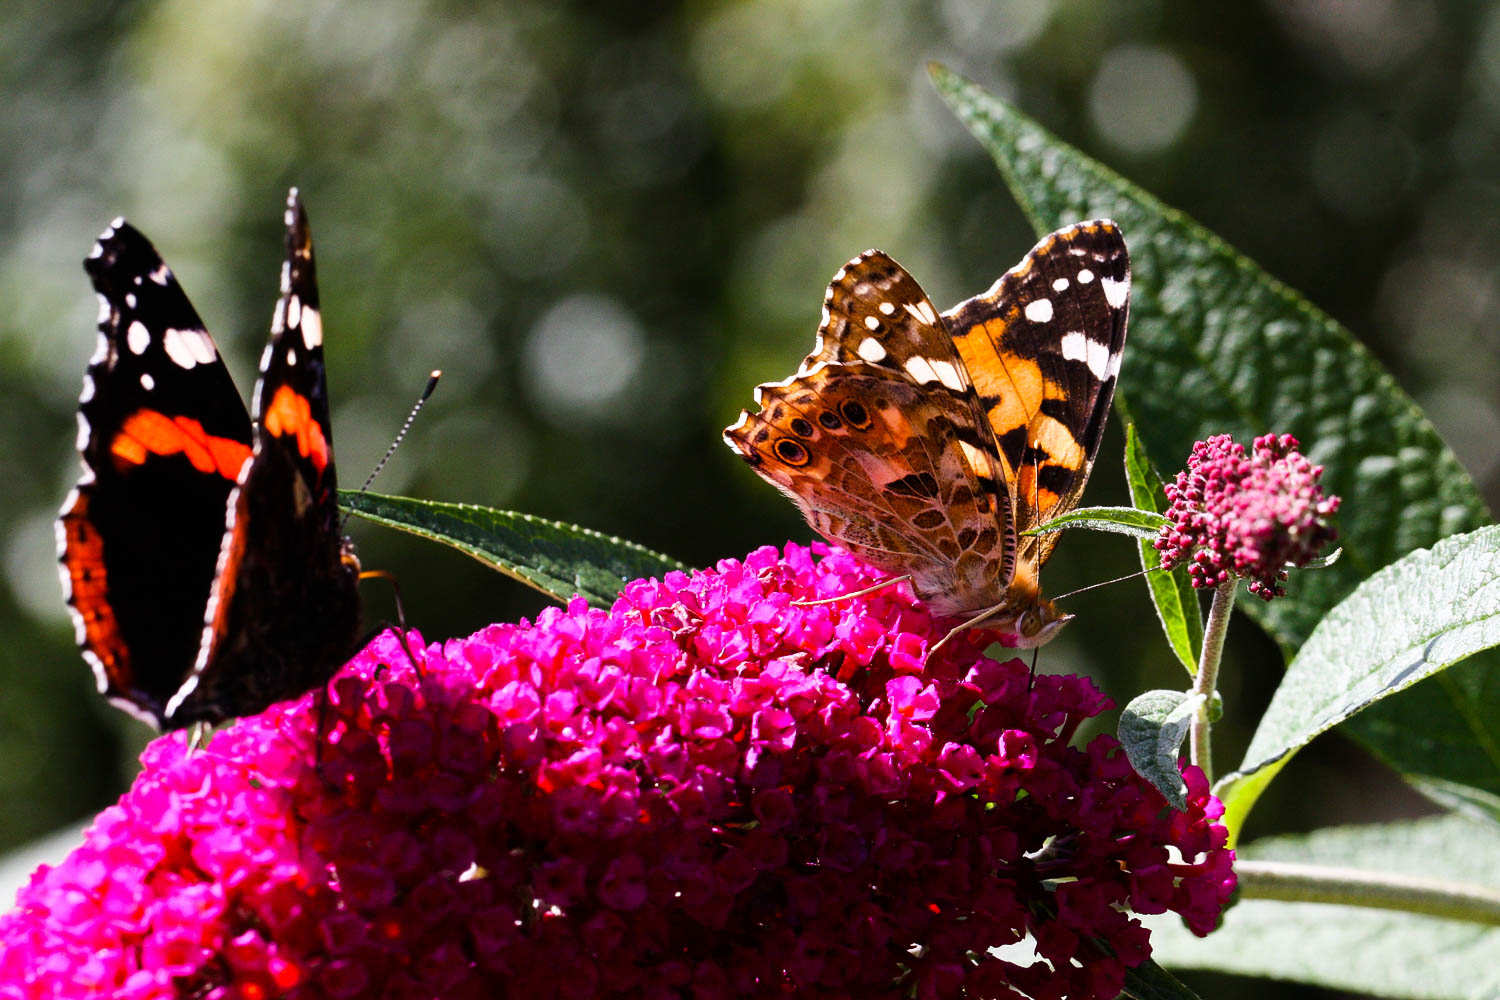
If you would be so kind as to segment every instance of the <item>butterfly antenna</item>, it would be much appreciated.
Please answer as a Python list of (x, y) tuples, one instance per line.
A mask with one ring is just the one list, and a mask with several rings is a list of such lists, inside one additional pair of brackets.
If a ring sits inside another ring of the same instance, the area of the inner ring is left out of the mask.
[[(435, 370), (430, 373), (428, 381), (421, 395), (412, 408), (388, 449), (369, 475), (357, 493), (365, 494), (393, 455), (413, 424), (416, 417), (435, 389), (442, 375), (441, 370)], [(342, 533), (350, 516), (350, 512), (346, 512), (340, 524), (340, 533)]]
[(1090, 584), (1059, 596), (1053, 600), (1058, 601), (1091, 590), (1145, 575), (1149, 573), (1162, 571), (1162, 567), (1154, 567), (1150, 569), (1145, 569), (1108, 580)]

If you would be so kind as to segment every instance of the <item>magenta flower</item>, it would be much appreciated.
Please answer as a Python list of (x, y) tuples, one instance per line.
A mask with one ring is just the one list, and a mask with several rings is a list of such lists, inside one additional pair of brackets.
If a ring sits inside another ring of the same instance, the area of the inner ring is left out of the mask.
[(1338, 534), (1329, 522), (1342, 500), (1325, 494), (1319, 482), (1323, 469), (1310, 463), (1298, 450), (1298, 439), (1287, 434), (1256, 437), (1251, 456), (1226, 434), (1195, 443), (1187, 466), (1165, 490), (1169, 501), (1168, 520), (1154, 544), (1168, 570), (1188, 561), (1192, 586), (1211, 589), (1233, 577), (1249, 579), (1249, 591), (1267, 600), (1284, 595), (1287, 566), (1305, 566)]
[[(693, 574), (632, 583), (609, 613), (574, 604), (440, 645), (416, 646), (420, 678), (391, 634), (378, 638), (331, 683), (325, 703), (312, 695), (221, 729), (205, 750), (187, 754), (180, 732), (151, 743), (134, 788), (97, 819), (84, 844), (57, 868), (40, 868), (0, 923), (0, 998), (89, 996), (230, 998), (513, 997), (970, 996), (1115, 997), (1125, 971), (1149, 955), (1148, 933), (1130, 913), (1178, 912), (1199, 935), (1212, 929), (1235, 881), (1218, 806), (1196, 768), (1185, 769), (1190, 806), (1176, 813), (1132, 769), (1112, 736), (1070, 747), (1078, 726), (1110, 704), (1086, 679), (1029, 675), (1022, 662), (985, 659), (982, 638), (966, 632), (926, 663), (926, 650), (946, 631), (896, 587), (831, 605), (796, 607), (794, 600), (864, 588), (878, 579), (846, 553), (790, 545)], [(990, 949), (1030, 938), (1034, 958), (996, 957)]]

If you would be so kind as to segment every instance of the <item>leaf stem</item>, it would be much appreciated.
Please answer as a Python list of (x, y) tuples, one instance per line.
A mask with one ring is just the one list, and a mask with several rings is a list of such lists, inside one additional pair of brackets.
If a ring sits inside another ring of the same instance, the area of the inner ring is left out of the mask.
[(1383, 872), (1301, 863), (1241, 859), (1234, 863), (1242, 898), (1352, 905), (1414, 913), (1500, 926), (1500, 892), (1447, 881)]
[(1215, 588), (1204, 632), (1203, 645), (1192, 693), (1204, 695), (1190, 727), (1190, 761), (1202, 769), (1209, 782), (1213, 781), (1210, 735), (1210, 714), (1225, 637), (1236, 594), (1237, 580), (1232, 577)]

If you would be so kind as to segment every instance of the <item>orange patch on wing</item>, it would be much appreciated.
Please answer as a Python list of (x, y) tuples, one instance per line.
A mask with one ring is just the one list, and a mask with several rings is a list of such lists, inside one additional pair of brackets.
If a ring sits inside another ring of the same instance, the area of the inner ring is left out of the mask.
[(283, 385), (277, 391), (264, 413), (263, 424), (267, 431), (276, 436), (295, 436), (300, 455), (311, 461), (320, 473), (326, 468), (330, 460), (330, 448), (320, 425), (311, 415), (310, 404), (306, 397)]
[(1002, 436), (1018, 427), (1027, 425), (1037, 413), (1050, 387), (1036, 361), (1018, 354), (997, 353), (994, 345), (1002, 342), (1005, 334), (1004, 320), (996, 319), (973, 327), (954, 337), (954, 342), (976, 390), (983, 398), (999, 400), (989, 409), (988, 418), (997, 436)]
[(1020, 469), (1017, 476), (1016, 495), (1029, 512), (1026, 522), (1020, 525), (1023, 530), (1032, 527), (1046, 519), (1063, 498), (1053, 491), (1037, 484), (1037, 466), (1028, 464)]
[(236, 480), (243, 464), (251, 455), (251, 447), (242, 441), (210, 435), (199, 421), (183, 416), (169, 417), (159, 411), (142, 409), (130, 415), (110, 444), (110, 451), (120, 467), (143, 464), (149, 455), (167, 456), (181, 453), (199, 472), (210, 473), (215, 472), (231, 481)]
[(1042, 417), (1034, 421), (1030, 429), (1030, 442), (1049, 456), (1045, 464), (1076, 471), (1085, 464), (1086, 456), (1083, 448), (1066, 425), (1051, 417)]
[(69, 602), (82, 620), (83, 629), (82, 642), (99, 660), (111, 681), (130, 670), (130, 658), (112, 608), (107, 598), (107, 576), (104, 561), (102, 539), (88, 518), (89, 495), (81, 492), (74, 503), (61, 517), (66, 542), (62, 561), (69, 578)]

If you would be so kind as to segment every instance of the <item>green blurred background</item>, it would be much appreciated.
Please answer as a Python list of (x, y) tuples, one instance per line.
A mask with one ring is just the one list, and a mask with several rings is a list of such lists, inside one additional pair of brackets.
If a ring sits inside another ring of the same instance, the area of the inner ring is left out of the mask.
[[(73, 645), (56, 578), (52, 517), (77, 474), (74, 411), (97, 308), (79, 262), (107, 221), (123, 212), (155, 242), (208, 322), (247, 395), (276, 294), (284, 189), (301, 186), (318, 247), (338, 457), (344, 485), (357, 485), (384, 449), (431, 367), (447, 376), (378, 490), (513, 508), (623, 535), (698, 565), (809, 533), (793, 509), (719, 442), (756, 383), (787, 376), (811, 345), (826, 281), (856, 251), (879, 245), (908, 266), (943, 308), (986, 287), (1034, 242), (992, 166), (927, 85), (925, 61), (944, 60), (1218, 232), (1356, 330), (1423, 405), (1494, 504), (1500, 496), (1500, 334), (1500, 7), (1459, 0), (1266, 0), (1222, 5), (1183, 0), (945, 0), (882, 4), (841, 0), (650, 3), (172, 0), (123, 3), (9, 0), (0, 18), (0, 456), (0, 627), (0, 852), (97, 811), (123, 790), (147, 730), (104, 705)], [(354, 522), (363, 563), (399, 574), (411, 623), (436, 639), (537, 612), (541, 597), (457, 554)], [(1090, 672), (1121, 702), (1145, 687), (1183, 686), (1136, 580), (1071, 599), (1080, 620), (1042, 654), (1045, 670)], [(1303, 755), (1255, 813), (1249, 835), (1412, 813), (1422, 803), (1336, 736)], [(1233, 762), (1280, 672), (1274, 648), (1242, 617), (1233, 628), (1219, 760)], [(1131, 571), (1134, 554), (1120, 537), (1073, 535), (1047, 569), (1052, 594)], [(1114, 427), (1087, 500), (1125, 503)], [(389, 593), (369, 588), (370, 615), (391, 616)]]

